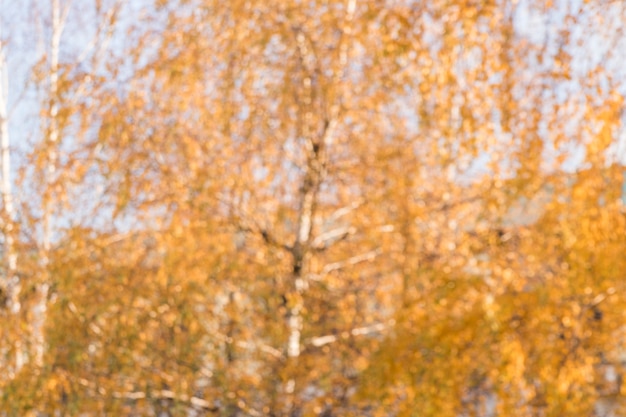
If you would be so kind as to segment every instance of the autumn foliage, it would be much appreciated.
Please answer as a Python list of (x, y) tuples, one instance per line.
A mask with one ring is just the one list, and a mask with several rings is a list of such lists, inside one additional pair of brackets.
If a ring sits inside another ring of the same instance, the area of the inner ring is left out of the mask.
[[(8, 29), (0, 32), (0, 70), (9, 80), (0, 91), (2, 155), (2, 259), (0, 345), (0, 416), (448, 416), (616, 416), (625, 414), (626, 301), (626, 138), (623, 125), (626, 6), (618, 1), (329, 0), (325, 1), (100, 0), (24, 2), (37, 13), (19, 18), (31, 37), (23, 38), (9, 21), (20, 15), (21, 5), (0, 14)], [(28, 77), (21, 84), (13, 69), (25, 67)]]

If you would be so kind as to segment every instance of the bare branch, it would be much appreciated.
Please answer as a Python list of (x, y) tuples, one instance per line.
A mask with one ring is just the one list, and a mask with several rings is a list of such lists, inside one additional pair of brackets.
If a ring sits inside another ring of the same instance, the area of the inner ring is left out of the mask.
[(268, 245), (288, 251), (292, 251), (293, 250), (292, 246), (286, 244), (280, 243), (276, 237), (266, 228), (261, 227), (259, 224), (252, 220), (252, 226), (248, 222), (242, 221), (238, 226), (238, 230), (242, 232), (256, 234), (260, 236)]
[(198, 397), (185, 395), (186, 394), (177, 394), (170, 390), (157, 390), (155, 391), (151, 391), (149, 395), (143, 391), (121, 392), (113, 392), (112, 394), (113, 398), (134, 400), (145, 399), (167, 399), (179, 402), (188, 403), (192, 406), (203, 409), (210, 412), (217, 412), (221, 409), (212, 403), (204, 399)]
[(329, 243), (332, 241), (336, 242), (344, 239), (351, 235), (355, 234), (358, 230), (354, 227), (350, 226), (345, 226), (328, 231), (319, 235), (314, 239), (312, 243), (312, 247), (318, 250), (322, 250), (327, 248)]
[(607, 297), (612, 295), (616, 293), (616, 291), (614, 287), (610, 287), (606, 292), (601, 293), (594, 297), (592, 301), (591, 306), (596, 306), (603, 302)]
[(347, 206), (342, 207), (334, 211), (324, 223), (331, 223), (335, 222), (340, 218), (350, 213), (362, 205), (363, 205), (364, 201), (362, 200), (360, 201), (356, 201), (351, 204)]
[(106, 37), (104, 42), (101, 43), (99, 48), (95, 51), (98, 45), (98, 41), (102, 33), (107, 32), (106, 28), (109, 26), (108, 32), (111, 32), (110, 24), (115, 18), (116, 14), (120, 11), (121, 7), (124, 2), (121, 0), (117, 0), (114, 5), (107, 10), (100, 22), (97, 28), (96, 33), (93, 38), (89, 41), (76, 60), (76, 65), (83, 63), (91, 51), (95, 49), (94, 56), (99, 56), (110, 40), (110, 36)]
[[(178, 394), (170, 390), (164, 389), (162, 390), (149, 391), (151, 392), (149, 394), (144, 391), (112, 391), (111, 394), (113, 398), (130, 400), (153, 399), (167, 399), (179, 402), (187, 403), (191, 406), (203, 409), (209, 412), (218, 412), (220, 407), (209, 401), (199, 397), (186, 395), (187, 394)], [(78, 383), (83, 386), (87, 387), (101, 394), (106, 394), (106, 389), (103, 387), (96, 388), (96, 386), (93, 382), (83, 378), (79, 378)]]
[(352, 336), (358, 336), (376, 333), (381, 333), (387, 330), (391, 327), (395, 325), (395, 320), (392, 319), (385, 323), (378, 323), (367, 326), (360, 327), (347, 331), (345, 331), (337, 335), (325, 335), (308, 339), (305, 343), (315, 347), (319, 347), (336, 342), (340, 339), (346, 339)]
[(241, 348), (249, 350), (258, 350), (271, 355), (279, 359), (283, 357), (282, 352), (275, 348), (264, 343), (260, 342), (238, 341), (231, 337), (217, 332), (213, 332), (213, 336), (225, 343), (234, 345)]
[(377, 249), (358, 255), (351, 257), (346, 260), (332, 263), (325, 265), (320, 275), (324, 275), (337, 270), (363, 262), (371, 261), (383, 252), (381, 248), (377, 248)]

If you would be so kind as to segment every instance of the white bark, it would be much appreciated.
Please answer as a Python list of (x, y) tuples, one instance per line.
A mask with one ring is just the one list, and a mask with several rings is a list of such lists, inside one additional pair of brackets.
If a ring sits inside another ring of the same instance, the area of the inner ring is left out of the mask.
[(396, 323), (393, 319), (386, 323), (378, 323), (366, 326), (355, 328), (337, 335), (336, 334), (321, 336), (312, 338), (307, 341), (311, 346), (319, 347), (336, 342), (341, 339), (346, 339), (350, 337), (378, 333), (382, 333), (393, 327)]
[[(296, 43), (303, 67), (308, 75), (303, 78), (303, 103), (305, 107), (302, 129), (302, 133), (306, 141), (306, 166), (299, 196), (300, 203), (295, 241), (291, 249), (293, 260), (293, 286), (288, 298), (289, 306), (287, 321), (288, 333), (287, 357), (294, 362), (300, 356), (302, 347), (302, 329), (303, 325), (302, 312), (304, 308), (304, 294), (308, 286), (309, 274), (305, 271), (307, 260), (312, 249), (317, 245), (332, 244), (333, 239), (344, 237), (356, 231), (348, 226), (345, 230), (335, 230), (316, 238), (312, 236), (315, 213), (320, 188), (325, 179), (326, 171), (327, 154), (335, 139), (337, 131), (339, 107), (338, 103), (330, 103), (329, 111), (324, 120), (325, 125), (321, 135), (314, 133), (312, 108), (313, 86), (311, 75), (315, 73), (316, 58), (312, 50), (308, 46), (304, 33), (296, 33)], [(340, 47), (340, 60), (335, 82), (341, 84), (347, 64), (348, 44), (343, 38)], [(347, 0), (346, 15), (342, 31), (344, 37), (349, 38), (351, 33), (351, 26), (356, 6), (356, 0)], [(293, 411), (296, 380), (292, 377), (286, 382), (284, 390), (288, 394), (287, 403), (288, 415)]]
[(322, 277), (330, 273), (341, 269), (347, 267), (353, 266), (360, 263), (374, 260), (378, 255), (382, 254), (382, 250), (380, 248), (358, 255), (356, 255), (345, 260), (331, 263), (328, 264), (323, 267), (320, 275)]
[[(10, 143), (8, 123), (8, 71), (4, 44), (0, 40), (0, 153), (1, 171), (0, 190), (2, 198), (4, 222), (3, 226), (5, 231), (4, 238), (3, 257), (5, 267), (4, 288), (8, 310), (15, 316), (20, 312), (21, 306), (19, 300), (21, 286), (19, 277), (17, 273), (17, 256), (13, 234), (14, 210), (11, 177)], [(20, 371), (25, 361), (24, 349), (21, 344), (21, 340), (15, 340), (16, 356), (11, 373)]]
[(15, 282), (16, 274), (16, 255), (14, 247), (13, 237), (11, 233), (13, 225), (14, 213), (12, 189), (11, 181), (10, 148), (7, 102), (8, 98), (8, 76), (4, 46), (0, 42), (0, 146), (2, 170), (1, 186), (2, 200), (5, 218), (7, 223), (4, 225), (6, 232), (4, 244), (4, 254), (6, 269), (6, 275), (9, 307), (13, 313), (18, 313), (20, 308), (15, 291), (8, 291), (14, 289), (18, 292), (18, 282)]
[(289, 331), (289, 336), (287, 353), (289, 358), (295, 358), (299, 357), (301, 349), (300, 347), (301, 341), (300, 342), (301, 337), (302, 323), (301, 311), (303, 306), (301, 301), (297, 301), (294, 306), (290, 309), (290, 313), (288, 321)]
[[(149, 392), (141, 391), (111, 391), (110, 394), (113, 398), (129, 400), (162, 399), (174, 400), (178, 402), (185, 403), (192, 407), (213, 413), (219, 411), (220, 407), (214, 403), (205, 399), (195, 396), (191, 396), (165, 389), (160, 390), (154, 390)], [(101, 386), (97, 386), (94, 382), (80, 377), (77, 382), (84, 387), (88, 388), (95, 395), (109, 395), (106, 389)], [(251, 409), (250, 415), (261, 415)]]
[[(61, 10), (60, 0), (51, 0), (51, 34), (49, 56), (48, 96), (50, 103), (48, 118), (48, 134), (46, 139), (49, 152), (45, 171), (46, 192), (50, 193), (56, 172), (56, 167), (58, 156), (57, 150), (60, 134), (58, 120), (59, 105), (58, 100), (59, 76), (59, 56), (61, 36), (65, 19), (69, 11), (69, 6)], [(46, 317), (49, 286), (47, 273), (46, 278), (38, 285), (38, 300), (33, 309), (33, 322), (32, 326), (34, 358), (37, 365), (42, 366), (45, 349), (45, 342), (44, 325)], [(53, 205), (49, 194), (43, 201), (43, 228), (42, 251), (42, 265), (45, 270), (48, 269), (53, 229), (52, 224)]]

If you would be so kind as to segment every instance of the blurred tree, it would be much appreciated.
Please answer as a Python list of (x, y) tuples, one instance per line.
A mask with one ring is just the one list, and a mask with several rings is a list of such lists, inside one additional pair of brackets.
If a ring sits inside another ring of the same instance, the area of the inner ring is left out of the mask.
[[(621, 28), (625, 9), (618, 3), (466, 1), (286, 1), (282, 2), (198, 0), (91, 2), (80, 7), (58, 0), (41, 9), (51, 13), (41, 32), (49, 44), (33, 69), (33, 81), (41, 93), (40, 133), (21, 163), (20, 187), (27, 191), (18, 204), (14, 245), (22, 291), (17, 292), (23, 332), (1, 323), (7, 346), (27, 345), (27, 360), (19, 373), (0, 378), (1, 408), (8, 415), (38, 415), (403, 416), (569, 416), (618, 411), (621, 395), (623, 319), (622, 280), (625, 227), (621, 194), (624, 171), (619, 161), (624, 83)], [(81, 47), (70, 41), (69, 30), (89, 34)]]

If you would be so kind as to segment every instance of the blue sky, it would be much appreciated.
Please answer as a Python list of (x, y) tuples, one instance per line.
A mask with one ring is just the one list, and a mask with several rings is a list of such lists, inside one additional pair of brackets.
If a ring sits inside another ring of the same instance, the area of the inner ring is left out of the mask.
[[(515, 22), (517, 34), (538, 45), (546, 44), (546, 56), (554, 56), (558, 50), (559, 37), (563, 29), (571, 30), (570, 43), (578, 46), (571, 52), (573, 79), (569, 82), (559, 82), (557, 91), (550, 93), (564, 101), (581, 92), (577, 77), (582, 78), (592, 68), (602, 63), (608, 75), (600, 75), (599, 86), (613, 84), (621, 94), (626, 94), (626, 76), (623, 64), (626, 60), (626, 37), (624, 33), (624, 7), (621, 2), (589, 2), (594, 4), (584, 4), (582, 0), (556, 0), (556, 10), (547, 14), (530, 5), (537, 2), (529, 0), (520, 1), (516, 9)], [(9, 84), (10, 133), (13, 150), (13, 163), (14, 171), (25, 162), (24, 155), (30, 151), (33, 142), (40, 141), (39, 106), (41, 102), (40, 91), (30, 82), (34, 66), (45, 54), (49, 35), (50, 0), (0, 0), (0, 37), (7, 41)], [(73, 63), (95, 33), (95, 12), (90, 2), (81, 0), (67, 1), (60, 0), (63, 5), (70, 5), (70, 11), (62, 38), (61, 62)], [(162, 15), (156, 14), (150, 7), (151, 0), (127, 0), (116, 31), (110, 44), (111, 52), (120, 55), (133, 39), (128, 34), (128, 30), (135, 25), (163, 25)], [(584, 146), (571, 146), (566, 143), (563, 147), (571, 154), (564, 167), (567, 171), (577, 169), (584, 158)], [(611, 149), (612, 159), (626, 162), (626, 133), (620, 131)], [(121, 92), (125, 90), (124, 73), (131, 68), (120, 71), (120, 79), (112, 80), (112, 86)], [(471, 168), (480, 173), (479, 165), (489, 159), (489, 155), (481, 155)], [(581, 120), (571, 118), (571, 134), (576, 135)], [(546, 60), (543, 65), (550, 67), (555, 61)], [(105, 6), (113, 4), (115, 0), (102, 1)], [(568, 11), (576, 15), (575, 20), (568, 18)], [(71, 147), (71, 136), (66, 145)], [(602, 18), (598, 18), (598, 9)]]

